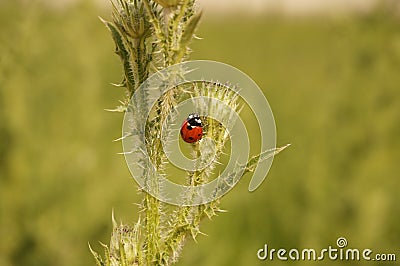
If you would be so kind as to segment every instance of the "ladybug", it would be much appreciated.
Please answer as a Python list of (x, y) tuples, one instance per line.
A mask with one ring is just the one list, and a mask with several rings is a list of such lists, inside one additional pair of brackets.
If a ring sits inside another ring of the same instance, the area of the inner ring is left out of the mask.
[(183, 123), (181, 127), (180, 133), (183, 140), (188, 143), (193, 143), (198, 141), (202, 138), (203, 134), (203, 131), (202, 122), (198, 114), (194, 113), (191, 113)]

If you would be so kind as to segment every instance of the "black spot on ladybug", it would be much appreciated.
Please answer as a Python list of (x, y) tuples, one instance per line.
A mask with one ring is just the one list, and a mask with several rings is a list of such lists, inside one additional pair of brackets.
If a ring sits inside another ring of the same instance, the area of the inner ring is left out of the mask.
[(187, 128), (188, 130), (192, 130), (192, 128), (188, 123)]
[(193, 140), (193, 137), (189, 137), (190, 140)]

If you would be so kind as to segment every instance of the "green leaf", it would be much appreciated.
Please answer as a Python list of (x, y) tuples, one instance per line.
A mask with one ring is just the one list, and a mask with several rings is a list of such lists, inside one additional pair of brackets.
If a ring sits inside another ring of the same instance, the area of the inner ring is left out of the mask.
[(175, 54), (174, 57), (174, 62), (178, 63), (182, 61), (183, 57), (187, 54), (189, 44), (193, 37), (196, 29), (200, 20), (202, 14), (201, 12), (197, 14), (196, 14), (189, 20), (187, 24), (180, 40), (179, 49)]
[(121, 265), (121, 266), (125, 266), (127, 265), (126, 262), (127, 262), (125, 250), (124, 244), (122, 240), (122, 237), (119, 242), (120, 261)]
[(111, 258), (110, 251), (110, 250), (108, 246), (100, 242), (100, 243), (103, 247), (104, 249), (105, 257), (106, 261), (105, 262), (104, 261), (102, 265), (109, 266), (111, 265), (111, 261), (110, 256)]
[(91, 245), (90, 244), (89, 242), (88, 244), (89, 248), (96, 261), (96, 265), (101, 266), (105, 266), (105, 264), (102, 259), (100, 255), (92, 249)]
[(125, 74), (126, 84), (127, 82), (127, 87), (131, 95), (133, 92), (135, 87), (135, 83), (134, 70), (131, 65), (130, 54), (128, 45), (122, 34), (114, 24), (105, 20), (100, 17), (100, 19), (106, 26), (110, 31), (116, 47), (115, 53), (118, 54), (122, 62)]
[(259, 163), (268, 159), (274, 156), (282, 151), (291, 145), (292, 144), (288, 144), (286, 145), (281, 147), (268, 150), (264, 151), (257, 155), (252, 157), (247, 163), (245, 167), (245, 173), (248, 172), (253, 172), (258, 164)]

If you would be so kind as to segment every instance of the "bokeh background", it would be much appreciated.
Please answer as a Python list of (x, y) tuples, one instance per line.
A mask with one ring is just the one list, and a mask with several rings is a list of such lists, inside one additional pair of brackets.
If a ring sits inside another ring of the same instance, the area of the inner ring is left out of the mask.
[[(247, 5), (234, 6), (241, 1), (222, 1), (217, 5), (204, 1), (205, 14), (197, 34), (204, 39), (193, 43), (193, 58), (222, 61), (237, 67), (252, 77), (264, 91), (274, 112), (277, 126), (278, 144), (292, 143), (291, 147), (276, 158), (266, 181), (253, 194), (247, 191), (249, 176), (245, 176), (238, 186), (222, 200), (222, 208), (230, 211), (203, 223), (203, 232), (208, 234), (186, 244), (179, 265), (302, 265), (310, 262), (258, 261), (255, 252), (265, 244), (272, 248), (311, 248), (320, 249), (335, 245), (337, 237), (346, 237), (351, 248), (370, 248), (376, 253), (395, 253), (400, 261), (400, 178), (400, 19), (397, 1), (339, 1), (341, 5), (325, 6), (329, 1), (287, 1), (277, 1), (247, 1)], [(6, 1), (0, 1), (0, 265), (95, 265), (86, 243), (100, 251), (99, 241), (108, 243), (111, 230), (111, 212), (113, 208), (118, 220), (135, 222), (138, 216), (136, 185), (120, 155), (121, 143), (112, 141), (120, 136), (122, 115), (103, 111), (115, 106), (124, 95), (123, 91), (108, 84), (120, 81), (122, 71), (110, 35), (96, 16), (110, 17), (110, 4), (93, 1)], [(317, 265), (331, 265), (332, 261), (326, 260)], [(367, 265), (387, 265), (370, 261)], [(336, 260), (335, 265), (348, 264)]]

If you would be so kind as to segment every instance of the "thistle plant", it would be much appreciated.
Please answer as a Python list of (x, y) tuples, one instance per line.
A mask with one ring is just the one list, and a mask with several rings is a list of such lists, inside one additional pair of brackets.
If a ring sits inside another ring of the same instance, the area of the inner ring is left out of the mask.
[[(157, 92), (158, 86), (146, 83), (149, 77), (156, 74), (161, 70), (185, 61), (189, 58), (190, 50), (189, 45), (195, 37), (195, 32), (201, 17), (201, 12), (196, 12), (195, 0), (116, 0), (113, 4), (112, 21), (102, 20), (111, 33), (116, 48), (115, 52), (120, 57), (124, 74), (121, 82), (113, 85), (126, 89), (126, 97), (117, 108), (109, 111), (122, 112), (128, 118), (130, 127), (127, 135), (122, 136), (121, 141), (133, 137), (132, 146), (125, 154), (139, 154), (137, 165), (143, 183), (138, 190), (143, 199), (140, 205), (139, 219), (136, 223), (130, 224), (117, 223), (112, 214), (113, 230), (109, 245), (101, 244), (104, 248), (104, 257), (90, 249), (98, 265), (171, 265), (178, 260), (186, 239), (196, 239), (200, 232), (200, 223), (205, 218), (211, 218), (221, 212), (219, 199), (200, 204), (189, 204), (202, 197), (194, 189), (212, 180), (229, 141), (229, 128), (235, 124), (234, 114), (240, 113), (240, 95), (228, 85), (217, 82), (200, 81), (184, 83), (159, 93), (157, 99), (146, 117), (146, 109), (154, 96), (151, 90), (140, 90), (146, 84)], [(202, 141), (189, 145), (190, 155), (196, 162), (197, 166), (207, 165), (190, 170), (183, 170), (181, 174), (186, 186), (193, 189), (186, 193), (184, 203), (174, 206), (160, 201), (157, 196), (162, 193), (162, 179), (167, 177), (168, 157), (163, 147), (177, 129), (163, 127), (165, 123), (177, 117), (177, 108), (180, 103), (188, 99), (194, 99), (204, 97), (217, 101), (193, 101), (204, 125), (203, 140), (211, 139), (213, 143)], [(231, 188), (244, 173), (253, 171), (259, 161), (268, 160), (286, 147), (277, 149), (266, 150), (242, 164), (236, 164), (232, 171), (216, 185), (215, 193), (222, 189)], [(170, 77), (160, 77), (158, 81), (168, 87), (171, 82)], [(178, 69), (177, 77), (184, 76), (186, 69)], [(207, 115), (211, 113), (223, 119), (219, 120)]]

